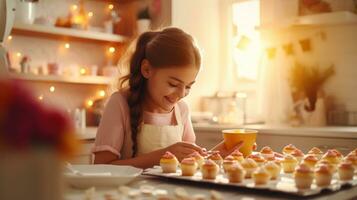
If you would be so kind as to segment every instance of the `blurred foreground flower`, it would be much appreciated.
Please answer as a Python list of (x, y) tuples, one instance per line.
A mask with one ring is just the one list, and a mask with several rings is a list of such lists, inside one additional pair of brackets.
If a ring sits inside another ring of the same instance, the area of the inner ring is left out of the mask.
[(68, 158), (74, 154), (79, 144), (75, 137), (75, 130), (70, 119), (66, 114), (52, 108), (46, 107), (39, 102), (21, 82), (16, 81), (0, 80), (0, 152), (15, 151), (40, 150), (53, 151), (63, 158)]

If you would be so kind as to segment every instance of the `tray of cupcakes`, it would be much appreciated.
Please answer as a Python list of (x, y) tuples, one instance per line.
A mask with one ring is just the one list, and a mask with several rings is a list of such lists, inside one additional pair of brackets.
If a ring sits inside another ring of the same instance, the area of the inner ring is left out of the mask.
[(357, 148), (344, 157), (337, 149), (331, 149), (325, 152), (315, 147), (310, 150), (306, 154), (290, 143), (284, 147), (281, 153), (275, 152), (268, 146), (264, 147), (259, 151), (253, 153), (245, 158), (238, 149), (223, 159), (218, 152), (212, 152), (204, 157), (196, 152), (179, 162), (174, 154), (166, 152), (160, 160), (160, 166), (155, 166), (144, 171), (144, 174), (154, 176), (186, 181), (204, 183), (231, 187), (248, 188), (255, 190), (265, 190), (284, 193), (301, 196), (309, 196), (319, 194), (324, 190), (337, 191), (346, 186), (352, 187), (357, 185)]

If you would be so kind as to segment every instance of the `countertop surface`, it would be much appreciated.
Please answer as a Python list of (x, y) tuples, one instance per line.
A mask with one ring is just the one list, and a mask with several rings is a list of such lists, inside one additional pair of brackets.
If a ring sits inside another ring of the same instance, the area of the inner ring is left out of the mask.
[[(297, 136), (316, 137), (341, 138), (346, 138), (357, 139), (357, 127), (337, 126), (315, 127), (299, 127), (283, 126), (261, 125), (229, 125), (207, 124), (193, 124), (193, 127), (197, 135), (198, 134), (206, 132), (220, 132), (225, 129), (232, 129), (239, 128), (254, 129), (258, 130), (260, 134), (269, 134)], [(86, 127), (88, 128), (78, 130), (77, 137), (81, 140), (91, 140), (95, 138), (97, 130), (97, 127)]]

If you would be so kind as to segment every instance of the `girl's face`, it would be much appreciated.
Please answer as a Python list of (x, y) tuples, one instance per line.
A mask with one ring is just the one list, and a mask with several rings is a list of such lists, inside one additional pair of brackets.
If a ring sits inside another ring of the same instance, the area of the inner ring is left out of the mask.
[(146, 94), (147, 94), (144, 101), (144, 107), (147, 111), (154, 112), (165, 113), (170, 112), (178, 101), (189, 94), (190, 90), (196, 79), (199, 70), (197, 67), (189, 65), (190, 66), (177, 66), (162, 68), (154, 68), (149, 65), (146, 68), (142, 66), (142, 72), (144, 76), (148, 79), (147, 83)]

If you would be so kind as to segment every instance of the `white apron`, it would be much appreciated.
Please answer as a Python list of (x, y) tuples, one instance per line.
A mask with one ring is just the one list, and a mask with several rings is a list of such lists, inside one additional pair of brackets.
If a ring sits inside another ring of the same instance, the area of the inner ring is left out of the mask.
[(180, 110), (177, 104), (174, 108), (174, 114), (176, 119), (177, 125), (165, 125), (163, 126), (147, 124), (142, 123), (140, 130), (137, 137), (138, 145), (138, 150), (137, 155), (141, 155), (147, 153), (169, 146), (178, 142), (182, 141), (183, 135), (183, 130), (184, 130), (182, 122)]

